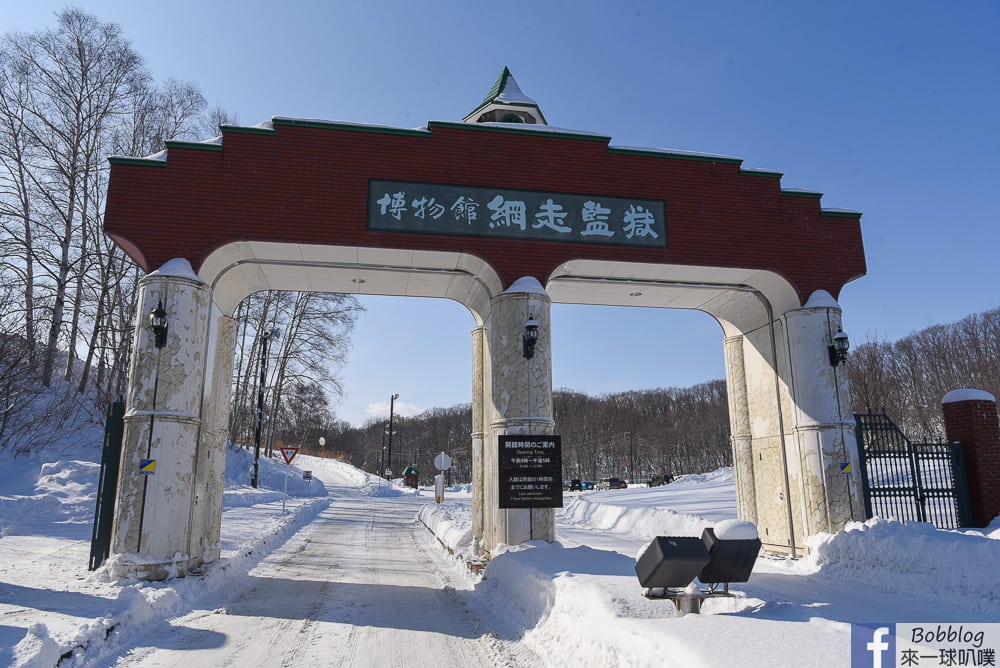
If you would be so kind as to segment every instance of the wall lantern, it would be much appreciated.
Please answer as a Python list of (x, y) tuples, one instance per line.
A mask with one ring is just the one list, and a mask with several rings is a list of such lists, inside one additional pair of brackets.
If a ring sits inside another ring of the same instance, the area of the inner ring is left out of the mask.
[(162, 300), (158, 300), (158, 304), (149, 314), (149, 318), (150, 326), (155, 336), (154, 344), (156, 348), (164, 348), (166, 341), (166, 337), (168, 329), (167, 320), (167, 314), (162, 303)]
[(832, 344), (828, 346), (829, 358), (831, 366), (836, 367), (843, 363), (847, 360), (847, 355), (850, 345), (848, 335), (842, 329), (838, 329), (838, 332), (834, 335)]
[(525, 325), (522, 339), (523, 345), (523, 356), (528, 359), (533, 358), (536, 343), (537, 343), (539, 331), (539, 322), (530, 316)]

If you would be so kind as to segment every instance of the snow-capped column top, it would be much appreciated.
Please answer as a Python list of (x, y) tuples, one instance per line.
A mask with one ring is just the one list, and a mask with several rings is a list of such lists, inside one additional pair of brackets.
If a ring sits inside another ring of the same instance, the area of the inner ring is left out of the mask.
[(942, 404), (946, 404), (967, 401), (985, 401), (996, 402), (995, 396), (986, 391), (975, 389), (959, 389), (949, 392), (942, 400)]

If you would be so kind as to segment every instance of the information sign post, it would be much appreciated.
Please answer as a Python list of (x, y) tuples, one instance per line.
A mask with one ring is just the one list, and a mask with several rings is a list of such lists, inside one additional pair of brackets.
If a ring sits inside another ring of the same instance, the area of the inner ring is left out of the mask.
[(557, 435), (500, 435), (499, 440), (499, 508), (559, 508), (563, 507), (562, 490), (561, 437)]
[(439, 472), (435, 477), (435, 499), (436, 503), (442, 503), (444, 496), (444, 477), (443, 472), (448, 470), (451, 467), (452, 461), (451, 457), (444, 452), (435, 457), (434, 463)]

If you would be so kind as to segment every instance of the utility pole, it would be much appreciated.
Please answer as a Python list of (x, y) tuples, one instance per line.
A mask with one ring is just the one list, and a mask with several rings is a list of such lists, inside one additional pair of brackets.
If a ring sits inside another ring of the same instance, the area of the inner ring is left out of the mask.
[(379, 473), (383, 478), (386, 477), (385, 469), (386, 470), (385, 464), (386, 454), (386, 436), (388, 432), (388, 427), (383, 427), (382, 432), (382, 445), (380, 455)]
[(629, 464), (628, 468), (629, 470), (628, 474), (631, 482), (635, 483), (635, 477), (634, 440), (632, 432), (628, 432), (629, 446)]
[(387, 468), (390, 472), (392, 469), (392, 445), (393, 429), (394, 407), (394, 402), (400, 395), (396, 393), (391, 395), (390, 406), (390, 414), (388, 440), (387, 463)]
[(262, 335), (260, 366), (261, 371), (259, 384), (255, 423), (254, 448), (254, 460), (251, 477), (251, 486), (257, 489), (259, 478), (259, 464), (263, 411), (267, 364), (267, 353), (269, 340), (278, 338), (281, 331), (275, 328), (265, 331)]

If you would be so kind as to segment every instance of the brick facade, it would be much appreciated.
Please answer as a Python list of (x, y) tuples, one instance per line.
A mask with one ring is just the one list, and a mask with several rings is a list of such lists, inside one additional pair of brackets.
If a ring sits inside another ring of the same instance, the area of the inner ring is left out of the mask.
[[(820, 194), (781, 190), (780, 173), (742, 170), (740, 159), (610, 147), (610, 137), (433, 121), (427, 130), (405, 130), (274, 118), (269, 128), (224, 128), (220, 144), (169, 142), (165, 160), (113, 158), (104, 228), (147, 272), (178, 256), (188, 259), (196, 271), (210, 252), (229, 242), (247, 240), (466, 252), (481, 257), (497, 271), (505, 287), (521, 276), (536, 276), (543, 284), (554, 269), (570, 259), (586, 259), (770, 270), (788, 279), (803, 301), (815, 290), (824, 289), (836, 298), (844, 284), (866, 273), (858, 213), (821, 210)], [(368, 179), (378, 179), (661, 200), (666, 206), (668, 247), (657, 249), (474, 237), (371, 231), (367, 229)]]
[(946, 397), (943, 407), (946, 435), (949, 442), (960, 442), (963, 447), (970, 488), (974, 526), (986, 528), (1000, 513), (1000, 424), (995, 400), (981, 399), (950, 400)]

